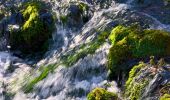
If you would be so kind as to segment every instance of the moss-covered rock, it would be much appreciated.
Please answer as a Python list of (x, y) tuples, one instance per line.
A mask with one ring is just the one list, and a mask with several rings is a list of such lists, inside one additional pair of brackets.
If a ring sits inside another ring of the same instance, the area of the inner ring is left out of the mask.
[(48, 25), (43, 18), (41, 18), (42, 13), (46, 13), (48, 12), (42, 2), (34, 1), (36, 2), (29, 2), (25, 4), (22, 11), (21, 11), (24, 18), (24, 22), (21, 26), (21, 28), (19, 32), (14, 32), (11, 34), (10, 41), (11, 44), (13, 49), (19, 49), (24, 52), (27, 53), (35, 52), (39, 51), (43, 51), (47, 49), (48, 48), (48, 44), (47, 42), (50, 36), (51, 36), (52, 30), (54, 26), (54, 24)]
[(170, 94), (164, 94), (164, 95), (160, 97), (160, 100), (170, 100)]
[(116, 94), (109, 92), (102, 88), (96, 88), (90, 92), (87, 97), (88, 100), (118, 100), (118, 96)]
[(141, 73), (141, 69), (145, 67), (145, 64), (144, 63), (140, 63), (140, 64), (133, 67), (129, 73), (129, 77), (127, 81), (126, 80), (125, 88), (126, 86), (125, 95), (127, 99), (128, 97), (128, 100), (139, 100), (143, 93), (145, 89), (149, 82), (150, 81), (146, 78), (140, 79), (141, 80), (136, 80), (137, 78), (135, 77), (138, 77)]
[(169, 42), (170, 44), (170, 38), (169, 33), (164, 31), (158, 30), (143, 30), (139, 27), (135, 25), (130, 27), (118, 26), (112, 30), (110, 37), (109, 37), (112, 43), (112, 48), (111, 46), (110, 51), (108, 57), (108, 67), (111, 73), (111, 76), (117, 74), (116, 72), (123, 71), (121, 70), (126, 68), (122, 68), (126, 61), (130, 60), (128, 59), (139, 58), (145, 58), (153, 55), (156, 56), (165, 56), (170, 55), (170, 47)]
[[(158, 98), (163, 98), (159, 100), (169, 100), (169, 95), (168, 95), (170, 92), (169, 90), (170, 86), (167, 80), (169, 80), (170, 72), (168, 69), (169, 64), (165, 63), (162, 57), (159, 61), (154, 60), (154, 64), (152, 63), (153, 59), (153, 57), (151, 57), (150, 62), (147, 63), (141, 62), (137, 65), (134, 66), (129, 73), (129, 76), (127, 81), (126, 81), (124, 93), (124, 98), (126, 98), (128, 100), (148, 100), (152, 99), (154, 100), (158, 100)], [(166, 84), (161, 84), (164, 83)]]

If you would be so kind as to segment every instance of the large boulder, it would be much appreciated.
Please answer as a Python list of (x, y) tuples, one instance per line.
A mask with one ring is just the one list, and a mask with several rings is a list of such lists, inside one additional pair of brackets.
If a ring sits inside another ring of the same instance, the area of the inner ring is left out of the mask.
[(170, 80), (170, 70), (167, 70), (170, 68), (168, 63), (167, 65), (162, 58), (157, 63), (152, 59), (150, 59), (150, 63), (146, 63), (140, 62), (139, 65), (134, 66), (129, 73), (129, 77), (127, 81), (126, 80), (125, 91), (125, 95), (124, 95), (127, 100), (169, 100), (170, 90), (169, 92), (170, 84), (169, 86)]
[[(47, 49), (48, 47), (48, 40), (51, 36), (52, 31), (54, 27), (53, 19), (52, 14), (48, 11), (46, 6), (41, 2), (29, 2), (25, 4), (23, 9), (21, 10), (22, 14), (22, 15), (15, 15), (22, 18), (23, 15), (23, 17), (24, 20), (22, 24), (20, 24), (20, 30), (17, 32), (11, 30), (10, 40), (10, 44), (13, 50), (18, 49), (25, 53), (30, 53), (39, 51), (43, 51)], [(16, 19), (14, 20), (11, 21), (14, 22), (18, 20)]]
[(170, 55), (170, 47), (169, 45), (170, 41), (170, 37), (168, 32), (157, 30), (144, 30), (141, 28), (135, 25), (134, 25), (130, 27), (118, 26), (112, 30), (112, 32), (110, 36), (110, 39), (112, 43), (112, 48), (111, 46), (110, 51), (108, 57), (108, 62), (109, 74), (110, 72), (112, 79), (115, 75), (116, 76), (123, 71), (127, 72), (129, 68), (128, 67), (124, 67), (126, 66), (126, 62), (131, 59), (137, 59), (146, 58), (153, 55), (156, 56), (166, 56)]

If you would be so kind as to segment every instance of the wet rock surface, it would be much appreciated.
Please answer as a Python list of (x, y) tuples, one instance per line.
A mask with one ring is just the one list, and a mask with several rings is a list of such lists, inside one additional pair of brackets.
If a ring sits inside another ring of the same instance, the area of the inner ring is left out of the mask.
[[(107, 91), (119, 94), (121, 99), (123, 98), (116, 82), (109, 82), (107, 79), (107, 57), (111, 43), (108, 38), (104, 38), (104, 43), (100, 36), (103, 32), (110, 34), (110, 30), (120, 24), (125, 26), (129, 26), (132, 24), (139, 24), (144, 29), (156, 29), (170, 31), (169, 9), (162, 0), (80, 0), (76, 1), (68, 0), (53, 0), (55, 1), (45, 0), (46, 4), (51, 6), (52, 8), (53, 14), (45, 10), (40, 11), (39, 17), (45, 25), (50, 26), (53, 22), (53, 15), (54, 14), (56, 18), (55, 23), (56, 29), (53, 33), (48, 50), (41, 60), (37, 59), (35, 61), (30, 56), (27, 60), (19, 59), (23, 57), (21, 51), (10, 51), (9, 40), (11, 28), (15, 32), (20, 31), (21, 25), (25, 21), (21, 12), (15, 11), (2, 20), (0, 24), (0, 50), (10, 52), (12, 53), (0, 53), (0, 99), (23, 100), (40, 100), (44, 99), (55, 100), (85, 100), (88, 93), (96, 87), (101, 87), (107, 90)], [(170, 68), (168, 64), (159, 68), (155, 68), (147, 63), (144, 67), (138, 70), (133, 79), (133, 84), (145, 82), (142, 92), (140, 99), (156, 100), (166, 93), (169, 94), (170, 72)], [(140, 60), (138, 59), (133, 59), (127, 63), (129, 69)], [(4, 7), (13, 2), (3, 0)], [(125, 82), (125, 78), (119, 78), (123, 86)], [(31, 91), (28, 93), (22, 88), (28, 87)], [(25, 0), (12, 0), (18, 2), (25, 2)], [(54, 68), (49, 67), (50, 64), (55, 66)], [(108, 37), (105, 33), (102, 37)], [(38, 45), (32, 45), (38, 47), (39, 47), (41, 43)], [(29, 61), (28, 59), (32, 59), (34, 61)], [(98, 38), (101, 39), (99, 42)], [(39, 56), (43, 54), (38, 54)]]
[[(127, 97), (128, 99), (129, 100), (134, 100), (135, 98), (141, 100), (145, 99), (148, 100), (159, 100), (164, 94), (168, 94), (170, 92), (169, 89), (166, 89), (169, 87), (170, 79), (170, 71), (168, 69), (169, 64), (168, 64), (161, 66), (158, 67), (158, 65), (152, 65), (148, 63), (146, 63), (140, 68), (135, 71), (134, 77), (130, 77), (132, 78), (132, 80), (128, 86), (126, 82), (126, 88), (128, 89), (128, 88), (131, 84), (131, 88), (137, 89), (136, 84), (145, 84), (144, 86), (140, 88), (139, 87), (139, 92), (137, 92), (138, 98), (136, 98), (137, 96), (133, 98), (132, 96)], [(129, 96), (126, 93), (128, 92), (132, 93), (136, 90), (133, 91), (129, 90), (126, 90), (125, 94), (125, 95)], [(129, 74), (133, 73), (133, 71), (132, 73), (133, 67), (131, 71)], [(147, 83), (146, 84), (143, 82), (146, 82), (147, 79)], [(130, 94), (132, 95), (134, 94)]]

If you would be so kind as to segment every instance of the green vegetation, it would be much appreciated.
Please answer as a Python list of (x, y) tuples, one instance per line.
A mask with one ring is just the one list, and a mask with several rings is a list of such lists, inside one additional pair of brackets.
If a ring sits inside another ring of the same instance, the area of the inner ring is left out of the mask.
[(109, 92), (102, 88), (96, 88), (90, 92), (87, 97), (88, 100), (118, 100), (118, 96), (116, 94)]
[(44, 51), (48, 48), (48, 44), (47, 42), (49, 38), (51, 35), (52, 31), (54, 27), (54, 25), (49, 26), (44, 22), (43, 21), (40, 17), (40, 12), (44, 10), (45, 10), (44, 4), (38, 1), (34, 1), (36, 2), (29, 2), (25, 4), (23, 8), (25, 8), (21, 11), (22, 13), (24, 18), (24, 22), (22, 26), (21, 24), (21, 31), (17, 32), (13, 32), (11, 35), (10, 40), (12, 42), (10, 42), (13, 48), (18, 48), (25, 53), (30, 53), (38, 51)]
[(83, 3), (79, 3), (78, 6), (81, 12), (82, 13), (88, 10), (89, 8), (87, 4)]
[(170, 3), (170, 0), (163, 0), (165, 1), (169, 3)]
[(140, 69), (146, 66), (145, 65), (142, 61), (140, 64), (139, 62), (139, 65), (134, 66), (129, 73), (129, 76), (127, 81), (126, 82), (126, 87), (129, 87), (130, 83), (132, 82), (134, 77), (139, 75), (137, 74), (140, 74)]
[(160, 100), (170, 100), (170, 94), (164, 94), (164, 95), (160, 97)]
[(112, 30), (112, 32), (109, 37), (112, 43), (112, 48), (111, 46), (110, 51), (108, 57), (108, 66), (110, 74), (111, 77), (118, 74), (121, 71), (127, 68), (122, 68), (122, 67), (126, 62), (128, 59), (139, 58), (148, 57), (153, 55), (156, 56), (165, 56), (170, 55), (170, 47), (169, 45), (170, 41), (170, 37), (168, 32), (157, 30), (142, 30), (139, 26), (135, 25), (130, 27), (118, 26)]
[(47, 77), (47, 76), (50, 72), (54, 72), (53, 71), (56, 67), (55, 63), (54, 65), (44, 66), (41, 67), (40, 70), (42, 73), (38, 76), (28, 81), (28, 83), (23, 87), (23, 91), (26, 93), (27, 93), (33, 90), (34, 85), (43, 79)]
[(144, 68), (146, 66), (143, 62), (141, 63), (140, 64), (133, 67), (129, 73), (129, 77), (127, 81), (126, 82), (125, 86), (126, 88), (125, 92), (125, 96), (131, 100), (138, 100), (141, 96), (144, 90), (146, 85), (148, 85), (149, 81), (147, 80), (149, 79), (143, 78), (139, 80), (136, 80), (136, 76), (137, 78), (141, 72), (141, 70), (140, 72), (141, 68)]
[(131, 84), (128, 88), (127, 86), (128, 89), (126, 91), (126, 97), (130, 99), (131, 100), (139, 100), (142, 95), (144, 90), (146, 86), (146, 84), (147, 86), (149, 82), (147, 81), (149, 80), (143, 80), (138, 83), (136, 81), (135, 83), (131, 83), (132, 85)]
[(32, 90), (35, 85), (36, 84), (40, 81), (47, 77), (47, 75), (51, 72), (53, 72), (55, 68), (62, 64), (66, 66), (66, 67), (71, 66), (75, 63), (80, 59), (83, 58), (89, 54), (93, 54), (105, 41), (108, 38), (109, 34), (108, 32), (101, 32), (95, 41), (91, 42), (88, 45), (87, 43), (88, 47), (85, 47), (83, 44), (81, 47), (80, 51), (79, 51), (76, 53), (71, 54), (67, 55), (64, 56), (61, 60), (60, 64), (55, 64), (47, 66), (42, 67), (41, 66), (39, 70), (41, 73), (40, 75), (36, 77), (31, 79), (32, 80), (28, 80), (28, 82), (23, 88), (23, 90), (27, 93), (29, 93), (31, 90), (32, 92)]
[(76, 62), (81, 58), (83, 58), (89, 54), (93, 54), (105, 41), (108, 37), (109, 36), (109, 32), (101, 32), (98, 36), (96, 40), (91, 42), (87, 45), (87, 48), (86, 46), (82, 46), (78, 52), (72, 54), (66, 55), (65, 56), (62, 60), (63, 64), (67, 66), (71, 66), (72, 65)]
[(68, 20), (68, 16), (64, 15), (62, 15), (61, 14), (60, 19), (64, 25), (66, 24)]

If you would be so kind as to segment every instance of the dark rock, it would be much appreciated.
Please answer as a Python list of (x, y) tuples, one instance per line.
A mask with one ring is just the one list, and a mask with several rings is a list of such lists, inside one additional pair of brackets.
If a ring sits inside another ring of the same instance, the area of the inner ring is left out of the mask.
[(164, 1), (162, 0), (134, 0), (131, 2), (129, 3), (132, 4), (134, 6), (142, 7), (146, 7), (156, 5), (160, 5), (158, 6), (164, 5)]
[(12, 14), (9, 18), (8, 22), (10, 23), (8, 24), (14, 24), (12, 25), (17, 24), (22, 24), (24, 20), (24, 19), (21, 13), (14, 13), (16, 14)]
[(70, 5), (70, 7), (68, 9), (68, 26), (76, 26), (74, 27), (82, 26), (83, 22), (82, 23), (81, 11), (78, 6), (79, 5)]
[(40, 16), (41, 19), (46, 25), (50, 27), (51, 25), (52, 23), (53, 25), (54, 20), (53, 22), (53, 17), (51, 13), (47, 12), (45, 13), (41, 13)]

